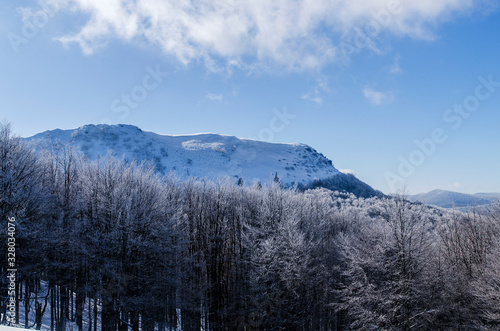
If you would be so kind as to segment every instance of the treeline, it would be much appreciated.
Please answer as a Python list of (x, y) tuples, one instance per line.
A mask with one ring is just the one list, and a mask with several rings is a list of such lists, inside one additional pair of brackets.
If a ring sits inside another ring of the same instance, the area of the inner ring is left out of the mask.
[(313, 180), (310, 184), (306, 185), (301, 184), (297, 185), (297, 190), (302, 191), (320, 188), (326, 188), (333, 191), (348, 192), (353, 194), (357, 197), (364, 198), (369, 198), (376, 197), (383, 198), (384, 194), (379, 191), (374, 189), (367, 184), (361, 181), (352, 174), (339, 173), (332, 177), (324, 179), (317, 179)]
[[(324, 189), (297, 192), (282, 188), (274, 182), (264, 186), (241, 187), (225, 180), (215, 183), (199, 180), (180, 182), (172, 177), (159, 177), (148, 165), (128, 164), (109, 156), (91, 163), (69, 147), (35, 152), (20, 139), (12, 136), (8, 124), (0, 127), (0, 203), (2, 259), (1, 268), (0, 310), (4, 324), (8, 305), (7, 223), (9, 217), (16, 217), (17, 322), (38, 329), (50, 315), (51, 330), (67, 330), (69, 322), (77, 324), (79, 330), (176, 330), (178, 326), (184, 330), (497, 330), (500, 326), (500, 210), (492, 210), (488, 215), (453, 213), (408, 202), (402, 197), (365, 199)], [(19, 316), (20, 305), (27, 313)]]

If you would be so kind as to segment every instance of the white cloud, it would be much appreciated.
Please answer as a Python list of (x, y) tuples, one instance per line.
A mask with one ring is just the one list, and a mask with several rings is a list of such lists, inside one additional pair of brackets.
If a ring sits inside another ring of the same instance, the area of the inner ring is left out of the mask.
[(447, 187), (449, 188), (447, 189), (459, 189), (463, 186), (462, 185), (460, 182), (456, 182), (451, 185)]
[(328, 78), (324, 76), (321, 75), (317, 77), (316, 81), (316, 85), (311, 88), (308, 92), (302, 95), (302, 99), (307, 100), (309, 100), (319, 105), (323, 103), (323, 99), (321, 95), (322, 92), (330, 93), (330, 88), (328, 80)]
[(381, 105), (390, 103), (394, 101), (394, 96), (392, 92), (382, 92), (374, 90), (371, 88), (366, 87), (363, 91), (365, 97), (373, 104), (378, 106)]
[(399, 63), (401, 58), (399, 54), (397, 54), (394, 59), (393, 65), (392, 65), (390, 69), (390, 73), (395, 74), (403, 73)]
[(212, 101), (222, 101), (223, 99), (223, 95), (219, 94), (209, 93), (207, 93), (206, 98)]
[[(56, 3), (72, 14), (80, 12), (86, 20), (83, 26), (68, 26), (67, 30), (71, 32), (58, 38), (65, 45), (78, 44), (85, 54), (91, 54), (113, 37), (131, 43), (135, 39), (148, 42), (158, 47), (166, 54), (185, 64), (195, 61), (204, 61), (211, 70), (236, 66), (248, 70), (276, 67), (291, 71), (316, 70), (324, 65), (341, 59), (341, 43), (346, 40), (351, 40), (355, 47), (376, 50), (377, 39), (382, 31), (415, 38), (432, 39), (432, 28), (442, 21), (452, 19), (455, 13), (470, 12), (488, 0), (421, 0), (417, 1), (389, 0), (219, 0), (40, 0), (44, 2)], [(359, 44), (359, 30), (369, 38), (365, 46)]]
[(309, 100), (317, 104), (322, 104), (323, 99), (322, 98), (317, 87), (315, 87), (308, 92), (302, 95), (302, 99), (307, 100)]
[(342, 173), (347, 174), (351, 174), (355, 176), (357, 176), (357, 174), (354, 170), (350, 169), (337, 169)]

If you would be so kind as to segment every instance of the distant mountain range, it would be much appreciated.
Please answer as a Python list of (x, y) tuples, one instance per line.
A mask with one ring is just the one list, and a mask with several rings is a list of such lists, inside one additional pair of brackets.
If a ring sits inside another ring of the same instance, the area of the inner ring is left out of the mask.
[(383, 196), (381, 192), (375, 190), (352, 175), (342, 173), (334, 167), (332, 161), (308, 145), (298, 143), (292, 144), (272, 143), (210, 133), (187, 135), (163, 135), (143, 131), (137, 127), (129, 125), (86, 125), (76, 129), (47, 131), (26, 139), (34, 143), (40, 148), (56, 148), (63, 145), (74, 146), (90, 159), (96, 159), (99, 155), (105, 156), (109, 153), (129, 161), (135, 160), (139, 162), (150, 161), (159, 173), (164, 174), (172, 173), (183, 179), (194, 177), (215, 180), (225, 177), (239, 184), (250, 185), (257, 182), (266, 183), (275, 179), (285, 186), (296, 186), (300, 189), (316, 187), (325, 187), (331, 189), (350, 192), (362, 197)]
[(458, 210), (465, 211), (475, 207), (482, 208), (500, 200), (500, 193), (484, 193), (468, 194), (443, 190), (434, 190), (427, 193), (406, 196), (411, 201), (424, 203), (444, 208), (450, 209), (454, 208)]

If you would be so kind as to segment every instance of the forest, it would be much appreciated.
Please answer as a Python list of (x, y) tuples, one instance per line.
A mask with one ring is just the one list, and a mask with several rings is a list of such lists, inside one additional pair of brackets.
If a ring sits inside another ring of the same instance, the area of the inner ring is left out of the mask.
[(0, 239), (2, 247), (0, 309), (3, 324), (7, 324), (9, 297), (9, 220), (15, 218), (15, 258), (17, 270), (15, 284), (15, 323), (28, 328), (40, 329), (45, 319), (51, 330), (64, 331), (71, 322), (79, 331), (258, 330), (498, 330), (500, 326), (500, 205), (493, 206), (487, 213), (449, 211), (406, 201), (404, 196), (363, 198), (347, 193), (320, 188), (301, 190), (281, 187), (278, 182), (238, 186), (231, 178), (213, 182), (196, 179), (181, 181), (173, 176), (159, 176), (149, 164), (128, 163), (108, 154), (92, 162), (70, 147), (35, 149), (13, 134), (8, 123), (0, 126)]

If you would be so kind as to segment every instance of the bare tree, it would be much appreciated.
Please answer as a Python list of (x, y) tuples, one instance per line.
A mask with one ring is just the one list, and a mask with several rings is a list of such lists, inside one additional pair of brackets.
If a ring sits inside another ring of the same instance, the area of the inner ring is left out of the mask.
[(352, 321), (351, 326), (355, 328), (382, 328), (403, 330), (420, 329), (425, 328), (435, 311), (432, 305), (433, 297), (430, 284), (430, 270), (434, 268), (431, 262), (435, 261), (432, 243), (434, 239), (422, 206), (411, 204), (401, 196), (391, 199), (386, 199), (383, 205), (382, 220), (366, 222), (359, 235), (345, 237), (344, 253), (348, 264), (345, 274), (344, 304), (339, 306), (348, 311)]
[[(33, 279), (38, 259), (32, 255), (35, 253), (32, 239), (36, 232), (36, 222), (42, 211), (43, 205), (43, 189), (41, 185), (43, 174), (41, 167), (35, 152), (20, 139), (12, 134), (11, 125), (3, 122), (0, 126), (0, 223), (7, 227), (8, 218), (15, 219), (15, 243), (17, 248), (15, 254), (17, 274), (15, 293), (18, 300), (15, 301), (16, 323), (19, 323), (20, 284), (26, 279)], [(2, 263), (1, 268), (0, 311), (5, 317), (7, 297), (7, 284), (5, 283), (7, 274), (7, 263)], [(0, 242), (2, 247), (7, 247), (7, 233), (3, 231), (0, 235)], [(2, 250), (3, 261), (7, 261), (7, 250)], [(28, 289), (27, 294), (31, 293)]]

